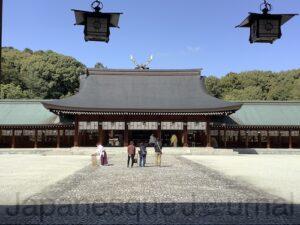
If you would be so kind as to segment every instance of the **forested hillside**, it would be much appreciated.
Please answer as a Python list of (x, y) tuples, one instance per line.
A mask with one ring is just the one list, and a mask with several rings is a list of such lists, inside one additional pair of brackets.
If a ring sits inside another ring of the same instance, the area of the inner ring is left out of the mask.
[[(84, 72), (85, 66), (74, 58), (66, 56), (50, 51), (38, 51), (34, 52), (28, 48), (23, 51), (17, 50), (13, 48), (3, 48), (2, 63), (3, 76), (0, 79), (0, 99), (29, 99), (33, 98), (40, 99), (48, 99), (61, 98), (72, 95), (77, 91), (79, 83), (78, 76)], [(300, 100), (300, 69), (276, 73), (260, 71), (254, 71), (239, 73), (230, 73), (223, 77), (209, 76), (206, 80), (206, 85), (209, 92), (216, 97), (228, 100), (283, 100)], [(103, 68), (102, 63), (96, 63), (95, 68)]]
[(46, 99), (59, 98), (73, 94), (79, 86), (78, 76), (84, 72), (85, 66), (73, 58), (69, 57), (50, 51), (38, 51), (34, 52), (28, 48), (23, 51), (20, 51), (13, 48), (3, 48), (2, 67), (3, 74), (0, 80), (1, 84), (0, 89), (0, 98), (5, 99), (32, 98)]
[(300, 69), (296, 70), (293, 70), (276, 73), (271, 72), (257, 71), (252, 71), (240, 73), (230, 73), (220, 79), (214, 76), (211, 76), (206, 79), (206, 85), (209, 92), (216, 97), (226, 100), (233, 100), (237, 101), (240, 100), (244, 101), (251, 100), (273, 100), (277, 101), (296, 100), (300, 100)]

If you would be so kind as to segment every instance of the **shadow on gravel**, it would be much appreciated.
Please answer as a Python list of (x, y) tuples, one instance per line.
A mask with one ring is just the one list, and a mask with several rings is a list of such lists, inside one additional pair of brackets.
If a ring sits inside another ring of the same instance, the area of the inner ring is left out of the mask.
[(0, 224), (295, 224), (300, 221), (299, 211), (300, 205), (268, 203), (156, 203), (108, 203), (106, 204), (87, 204), (57, 205), (53, 204), (43, 205), (9, 206), (0, 206), (1, 217)]

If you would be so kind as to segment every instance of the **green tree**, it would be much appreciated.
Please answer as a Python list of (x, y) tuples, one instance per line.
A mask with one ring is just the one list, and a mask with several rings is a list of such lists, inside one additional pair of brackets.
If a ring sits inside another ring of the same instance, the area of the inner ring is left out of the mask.
[(79, 85), (79, 75), (84, 74), (85, 66), (73, 58), (56, 53), (52, 51), (41, 51), (33, 52), (32, 50), (28, 49), (21, 51), (11, 48), (4, 48), (2, 61), (3, 63), (3, 75), (1, 78), (1, 84), (13, 84), (21, 88), (22, 91), (32, 93), (34, 98), (50, 99), (57, 98), (62, 98), (62, 97), (74, 94), (77, 90)]
[(205, 79), (205, 83), (208, 93), (217, 98), (220, 98), (222, 93), (222, 91), (220, 87), (220, 82), (219, 78), (218, 78), (214, 76), (210, 76)]
[(18, 86), (14, 84), (0, 84), (0, 98), (3, 99), (22, 99), (33, 98), (34, 95), (33, 94), (31, 91), (23, 91), (20, 86)]
[(292, 87), (291, 91), (291, 95), (294, 101), (295, 100), (299, 100), (300, 98), (300, 79), (299, 79), (295, 81), (293, 86)]
[(213, 77), (208, 77), (206, 84), (208, 91), (213, 95), (219, 98), (227, 100), (276, 100), (280, 101), (291, 100), (300, 100), (299, 95), (299, 89), (300, 70), (289, 70), (291, 71), (286, 71), (275, 73), (268, 71), (253, 71), (243, 72), (238, 74), (234, 73), (230, 73), (225, 76), (220, 78)]
[(107, 69), (107, 67), (105, 67), (101, 62), (97, 62), (99, 63), (96, 63), (94, 67), (97, 69)]
[(262, 90), (258, 87), (251, 86), (244, 89), (239, 90), (237, 89), (232, 91), (224, 96), (224, 100), (233, 101), (249, 101), (260, 100), (263, 98), (263, 94)]

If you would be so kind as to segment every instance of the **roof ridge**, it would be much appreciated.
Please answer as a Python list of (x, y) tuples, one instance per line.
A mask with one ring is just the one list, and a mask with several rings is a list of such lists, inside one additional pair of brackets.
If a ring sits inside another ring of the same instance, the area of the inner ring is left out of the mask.
[(89, 75), (109, 75), (136, 76), (140, 76), (144, 75), (151, 76), (178, 76), (178, 75), (182, 76), (189, 75), (200, 76), (201, 74), (202, 69), (180, 69), (182, 70), (176, 69), (172, 70), (168, 69), (151, 69), (147, 70), (131, 69), (104, 69), (90, 68), (86, 70), (86, 74)]
[(232, 101), (234, 102), (238, 102), (244, 104), (300, 104), (300, 100), (296, 100), (282, 101), (273, 101), (267, 100), (269, 101)]
[(106, 71), (119, 72), (117, 71), (123, 72), (127, 72), (125, 71), (132, 72), (185, 72), (196, 72), (204, 70), (201, 68), (183, 69), (144, 69), (146, 70), (138, 69), (109, 69), (91, 68), (87, 68), (87, 70), (98, 71)]
[(48, 100), (42, 99), (0, 99), (0, 104), (7, 103), (11, 103), (15, 104), (20, 103), (40, 103), (44, 101), (51, 101), (51, 99), (46, 99)]

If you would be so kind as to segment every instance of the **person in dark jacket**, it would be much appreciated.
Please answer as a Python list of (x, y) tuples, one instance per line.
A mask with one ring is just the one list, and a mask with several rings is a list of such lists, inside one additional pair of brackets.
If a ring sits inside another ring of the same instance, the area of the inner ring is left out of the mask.
[(140, 143), (139, 157), (140, 155), (139, 166), (141, 167), (145, 167), (146, 162), (147, 150), (147, 145), (143, 142)]
[(129, 167), (130, 161), (131, 159), (131, 166), (132, 168), (134, 164), (134, 160), (136, 153), (136, 148), (133, 141), (131, 141), (130, 144), (127, 149), (128, 154), (127, 167)]
[(155, 141), (155, 147), (154, 145), (156, 157), (156, 166), (161, 166), (161, 162), (162, 150), (162, 143), (160, 139), (157, 139), (156, 143)]

